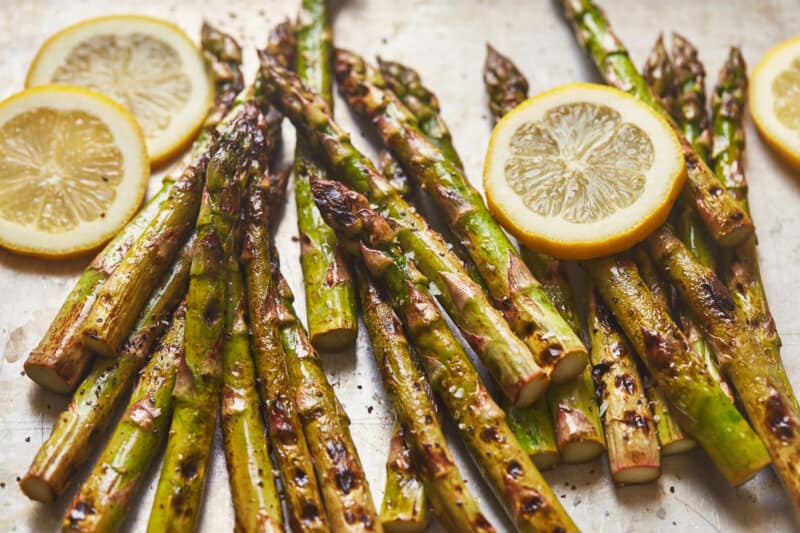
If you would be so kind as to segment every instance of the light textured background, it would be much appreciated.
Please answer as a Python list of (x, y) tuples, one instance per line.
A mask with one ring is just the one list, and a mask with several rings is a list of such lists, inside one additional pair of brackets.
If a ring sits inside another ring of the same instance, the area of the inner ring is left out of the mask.
[[(402, 60), (418, 68), (428, 85), (437, 92), (472, 181), (477, 184), (489, 129), (481, 71), (486, 41), (513, 57), (529, 78), (534, 92), (577, 80), (598, 80), (595, 72), (574, 41), (555, 4), (549, 0), (408, 0), (355, 0), (336, 3), (335, 42), (364, 54)], [(662, 479), (650, 485), (615, 489), (610, 480), (605, 459), (583, 466), (561, 467), (545, 475), (578, 525), (586, 531), (787, 531), (797, 527), (774, 475), (768, 470), (738, 489), (729, 487), (700, 450), (683, 456), (665, 458)], [(39, 338), (88, 259), (49, 263), (0, 252), (0, 531), (55, 531), (74, 491), (70, 490), (51, 507), (26, 500), (16, 485), (66, 399), (43, 391), (20, 374), (25, 356)], [(0, 98), (21, 90), (28, 64), (44, 38), (71, 22), (101, 14), (135, 12), (172, 19), (194, 38), (204, 17), (240, 38), (247, 47), (248, 73), (254, 66), (253, 46), (263, 44), (268, 29), (283, 17), (294, 16), (299, 0), (116, 0), (0, 0)], [(608, 0), (604, 3), (615, 28), (640, 65), (659, 31), (681, 31), (697, 45), (713, 81), (730, 44), (742, 45), (751, 67), (773, 45), (794, 35), (800, 25), (800, 11), (795, 0), (734, 0), (702, 1)], [(800, 321), (796, 301), (800, 285), (795, 273), (800, 257), (800, 188), (796, 174), (768, 151), (749, 123), (747, 171), (751, 182), (751, 203), (759, 231), (762, 268), (776, 321), (784, 341), (784, 360), (793, 383), (800, 384)], [(352, 420), (352, 429), (377, 505), (382, 495), (385, 457), (391, 420), (363, 330), (356, 351), (324, 355), (326, 368)], [(232, 530), (232, 513), (223, 455), (217, 438), (200, 528), (203, 532)], [(293, 200), (278, 231), (284, 271), (296, 291), (301, 315), (304, 311)], [(509, 530), (455, 436), (451, 441), (471, 485), (500, 530)], [(124, 530), (144, 531), (157, 473), (155, 468)], [(337, 117), (353, 134), (355, 144), (374, 154), (371, 135), (360, 130), (340, 100)]]

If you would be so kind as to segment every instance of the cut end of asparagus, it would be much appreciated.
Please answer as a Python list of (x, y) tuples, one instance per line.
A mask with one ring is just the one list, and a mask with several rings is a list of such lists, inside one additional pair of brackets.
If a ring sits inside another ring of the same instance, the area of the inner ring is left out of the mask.
[(560, 455), (556, 452), (544, 452), (531, 455), (531, 458), (534, 464), (540, 471), (554, 468), (561, 460)]
[(560, 451), (561, 457), (564, 463), (571, 464), (578, 464), (590, 462), (604, 453), (605, 447), (602, 443), (593, 441), (578, 441), (563, 446)]
[(339, 351), (351, 347), (355, 342), (358, 332), (356, 327), (339, 327), (337, 328), (328, 330), (311, 336), (310, 341), (317, 350), (322, 352)]
[(642, 465), (623, 469), (617, 472), (612, 472), (612, 477), (615, 483), (619, 485), (641, 484), (653, 482), (660, 477), (661, 473), (660, 465)]
[(525, 407), (531, 405), (545, 393), (548, 385), (548, 381), (545, 374), (538, 374), (531, 379), (524, 385), (520, 388), (519, 393), (514, 401), (514, 407)]
[(588, 362), (588, 356), (586, 350), (575, 350), (564, 355), (557, 363), (552, 372), (550, 377), (554, 383), (563, 383), (572, 379), (579, 375), (584, 369)]
[(692, 438), (686, 437), (666, 444), (661, 446), (661, 455), (664, 456), (675, 455), (685, 453), (693, 449), (697, 446), (697, 442)]
[(48, 504), (53, 502), (57, 496), (51, 485), (35, 474), (28, 473), (19, 483), (20, 489), (29, 499)]
[(28, 360), (24, 366), (25, 372), (28, 377), (36, 383), (49, 391), (60, 394), (68, 394), (73, 391), (79, 378), (83, 376), (82, 372), (78, 375), (76, 380), (72, 382), (66, 380), (51, 366)]

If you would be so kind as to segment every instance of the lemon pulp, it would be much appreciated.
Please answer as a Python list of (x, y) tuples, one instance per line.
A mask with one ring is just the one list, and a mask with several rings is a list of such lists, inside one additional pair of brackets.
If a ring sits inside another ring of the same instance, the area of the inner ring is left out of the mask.
[(63, 64), (56, 69), (51, 80), (54, 83), (83, 86), (104, 93), (118, 101), (131, 111), (142, 127), (148, 141), (156, 139), (169, 128), (175, 111), (186, 105), (191, 93), (191, 81), (181, 68), (181, 61), (178, 52), (166, 43), (139, 33), (123, 35), (100, 34), (81, 42), (70, 51)]
[(505, 163), (505, 176), (508, 183), (530, 210), (542, 216), (557, 217), (576, 223), (598, 221), (634, 203), (644, 191), (646, 171), (651, 168), (654, 160), (654, 148), (648, 136), (638, 126), (622, 120), (620, 113), (605, 105), (577, 101), (550, 109), (541, 120), (525, 122), (512, 135), (508, 148), (512, 156)]
[(800, 131), (800, 57), (794, 59), (788, 69), (780, 73), (773, 82), (772, 87), (772, 92), (774, 99), (773, 107), (775, 115), (780, 123), (787, 128), (796, 131)]
[(61, 232), (75, 228), (83, 221), (92, 221), (105, 216), (105, 208), (114, 201), (115, 186), (122, 180), (123, 167), (122, 154), (115, 144), (110, 130), (99, 118), (84, 111), (58, 111), (47, 108), (39, 108), (20, 114), (0, 127), (0, 213), (4, 218), (51, 232)]

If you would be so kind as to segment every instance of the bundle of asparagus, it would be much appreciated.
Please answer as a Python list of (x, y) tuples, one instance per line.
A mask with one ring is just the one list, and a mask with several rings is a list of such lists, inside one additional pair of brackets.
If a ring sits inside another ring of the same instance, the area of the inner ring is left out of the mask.
[[(656, 93), (652, 92), (631, 62), (625, 48), (613, 32), (602, 11), (590, 0), (563, 0), (564, 9), (580, 43), (584, 45), (609, 83), (616, 85), (667, 115), (672, 112), (678, 121), (673, 123), (683, 141), (689, 176), (685, 196), (713, 240), (704, 241), (702, 230), (692, 214), (680, 233), (684, 243), (665, 225), (648, 238), (649, 251), (687, 307), (690, 329), (699, 329), (723, 372), (729, 379), (759, 439), (754, 439), (745, 422), (740, 423), (748, 435), (735, 450), (724, 451), (724, 440), (712, 437), (689, 422), (685, 422), (733, 483), (741, 482), (770, 461), (767, 452), (796, 509), (799, 505), (800, 474), (794, 457), (797, 453), (798, 404), (779, 357), (780, 341), (766, 302), (758, 268), (752, 226), (746, 201), (746, 185), (741, 158), (744, 141), (742, 121), (746, 80), (743, 59), (737, 49), (732, 49), (712, 96), (713, 126), (710, 130), (705, 108), (704, 70), (692, 45), (680, 36), (674, 37), (672, 64), (659, 40), (645, 70)], [(676, 352), (695, 353), (695, 365), (702, 370), (706, 385), (715, 391), (717, 407), (727, 404), (719, 394), (726, 392), (712, 360), (704, 359), (696, 341), (690, 345), (663, 313), (663, 306), (644, 313), (648, 292), (634, 286), (638, 276), (634, 265), (622, 258), (589, 261), (588, 268), (605, 301), (614, 311), (632, 341), (637, 342), (648, 326), (629, 320), (634, 317), (656, 319), (673, 331)], [(655, 367), (653, 339), (644, 338), (641, 355), (648, 367)], [(714, 240), (721, 248), (722, 266), (714, 261)], [(669, 398), (683, 414), (688, 414), (679, 402), (687, 398)], [(717, 196), (712, 202), (704, 196), (710, 193)], [(667, 384), (654, 373), (655, 382)], [(724, 410), (739, 415), (727, 405)], [(727, 284), (714, 272), (717, 268)]]
[[(562, 0), (571, 24), (607, 79), (663, 113), (681, 139), (690, 177), (672, 220), (631, 252), (582, 262), (588, 281), (585, 329), (564, 261), (525, 249), (517, 252), (468, 180), (436, 97), (413, 68), (380, 59), (376, 69), (352, 52), (332, 49), (326, 0), (303, 0), (296, 31), (286, 22), (273, 31), (254, 84), (244, 88), (239, 47), (232, 38), (205, 24), (201, 40), (218, 98), (187, 160), (143, 211), (91, 262), (25, 366), (29, 376), (48, 389), (76, 393), (20, 484), (31, 498), (49, 503), (62, 493), (131, 387), (131, 398), (95, 467), (77, 493), (63, 521), (66, 531), (116, 531), (152, 460), (166, 440), (166, 452), (148, 526), (151, 531), (193, 531), (198, 520), (218, 411), (238, 531), (300, 531), (423, 531), (432, 513), (448, 531), (495, 531), (463, 479), (443, 434), (435, 393), (517, 531), (578, 530), (535, 466), (592, 460), (608, 447), (611, 474), (616, 483), (643, 483), (660, 476), (660, 455), (687, 450), (699, 442), (731, 484), (742, 483), (772, 461), (795, 506), (800, 509), (799, 407), (779, 358), (780, 343), (760, 278), (742, 164), (745, 73), (741, 54), (733, 48), (711, 98), (711, 118), (705, 108), (704, 70), (691, 43), (676, 35), (671, 58), (660, 37), (641, 76), (592, 0)], [(378, 514), (343, 410), (325, 374), (318, 349), (336, 349), (352, 343), (358, 329), (352, 266), (375, 362), (396, 416), (387, 464), (386, 494)], [(294, 171), (309, 330), (300, 324), (272, 242), (274, 211), (285, 203), (286, 176), (271, 167), (284, 113), (298, 131)], [(349, 106), (370, 118), (386, 148), (382, 174), (353, 144), (331, 116), (332, 66)], [(492, 116), (498, 119), (527, 98), (528, 81), (510, 60), (489, 47), (484, 73)], [(456, 242), (449, 244), (406, 199), (406, 175), (434, 198)], [(434, 299), (434, 295), (497, 383), (505, 411), (494, 400)], [(274, 457), (284, 501), (271, 467)], [(587, 330), (590, 353), (580, 339)], [(732, 389), (748, 417), (738, 411)]]

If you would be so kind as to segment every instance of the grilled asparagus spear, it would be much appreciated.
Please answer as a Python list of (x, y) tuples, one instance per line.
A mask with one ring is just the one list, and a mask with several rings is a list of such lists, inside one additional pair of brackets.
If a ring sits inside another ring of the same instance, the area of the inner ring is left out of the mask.
[[(183, 346), (185, 319), (185, 302), (179, 306), (172, 319), (171, 325), (143, 372), (119, 423), (88, 479), (84, 482), (66, 514), (63, 525), (64, 531), (85, 533), (99, 531), (112, 532), (118, 530), (153, 459), (157, 454), (166, 437), (169, 421), (172, 415), (172, 394), (178, 365), (184, 354)], [(183, 276), (184, 282), (188, 277), (188, 267)]]
[(249, 329), (246, 317), (246, 302), (241, 271), (237, 260), (232, 260), (228, 282), (228, 292), (225, 315), (225, 336), (222, 349), (223, 365), (223, 383), (221, 395), (220, 414), (224, 448), (235, 515), (236, 530), (244, 533), (283, 532), (283, 520), (280, 497), (277, 489), (269, 452), (266, 428), (260, 411), (260, 400), (256, 385), (256, 374), (250, 346)]
[(252, 179), (247, 195), (242, 260), (245, 270), (248, 310), (250, 319), (254, 357), (260, 391), (273, 450), (284, 491), (290, 528), (294, 531), (329, 531), (330, 527), (327, 519), (310, 449), (303, 428), (286, 364), (286, 355), (283, 348), (276, 310), (272, 304), (272, 271), (269, 246), (269, 221), (264, 188), (269, 186)]
[[(711, 98), (713, 121), (713, 146), (712, 159), (715, 172), (727, 189), (744, 208), (749, 211), (747, 195), (748, 187), (742, 160), (745, 143), (743, 124), (743, 112), (745, 104), (747, 79), (746, 66), (738, 48), (732, 48), (720, 74)], [(762, 345), (772, 359), (784, 392), (791, 400), (796, 410), (800, 410), (780, 358), (781, 341), (767, 301), (759, 267), (756, 246), (756, 238), (752, 237), (739, 246), (722, 254), (720, 272), (737, 306), (742, 312)]]
[[(460, 474), (443, 434), (427, 382), (415, 359), (401, 323), (391, 306), (376, 284), (363, 270), (358, 270), (360, 300), (365, 323), (371, 342), (376, 363), (381, 373), (383, 384), (395, 410), (399, 427), (411, 452), (411, 458), (424, 485), (426, 494), (441, 522), (451, 531), (494, 531), (483, 514)], [(396, 510), (390, 506), (387, 512), (392, 516)], [(391, 466), (387, 462), (387, 472)]]
[[(300, 137), (297, 144), (294, 163), (295, 191), (301, 247), (301, 265), (303, 270), (306, 296), (308, 329), (311, 342), (319, 350), (332, 350), (341, 349), (353, 343), (357, 334), (356, 296), (349, 270), (338, 248), (335, 234), (324, 222), (311, 196), (309, 182), (311, 178), (326, 179), (327, 174), (324, 168), (316, 159), (307, 143)], [(332, 108), (331, 37), (328, 9), (328, 0), (303, 0), (298, 18), (297, 37), (296, 71), (299, 78), (311, 88), (318, 92)]]
[(653, 414), (649, 408), (643, 383), (633, 358), (633, 351), (612, 314), (599, 298), (591, 286), (587, 292), (587, 319), (591, 344), (591, 358), (593, 366), (593, 376), (597, 384), (598, 397), (605, 406), (603, 421), (605, 426), (610, 470), (614, 482), (620, 484), (645, 483), (657, 479), (661, 473), (658, 438)]
[(222, 380), (222, 350), (228, 275), (236, 246), (235, 240), (242, 188), (251, 174), (262, 175), (266, 166), (267, 148), (263, 129), (266, 120), (252, 102), (246, 102), (219, 141), (207, 166), (202, 201), (197, 219), (197, 241), (194, 247), (187, 300), (185, 335), (185, 355), (179, 367), (174, 389), (174, 412), (163, 465), (148, 526), (148, 531), (190, 531), (194, 528), (201, 504), (206, 471), (210, 457), (212, 440), (216, 426)]

